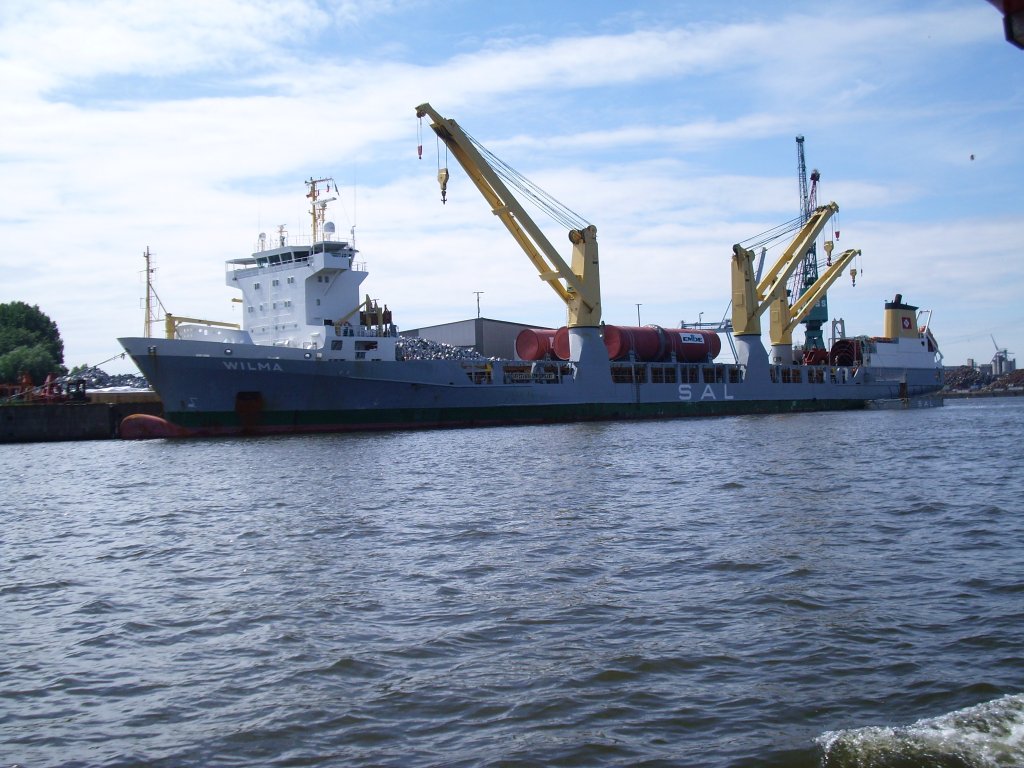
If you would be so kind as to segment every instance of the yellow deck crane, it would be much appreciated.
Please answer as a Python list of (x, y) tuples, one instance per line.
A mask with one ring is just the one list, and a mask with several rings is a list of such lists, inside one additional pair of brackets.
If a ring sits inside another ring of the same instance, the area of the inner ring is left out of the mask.
[(369, 327), (375, 327), (379, 335), (384, 335), (385, 326), (391, 325), (391, 313), (386, 304), (382, 309), (377, 300), (366, 295), (365, 300), (341, 317), (333, 321), (333, 325), (336, 335), (346, 335), (345, 328), (349, 324), (349, 320), (358, 313), (360, 314), (360, 324)]
[(849, 250), (840, 255), (835, 264), (819, 277), (808, 290), (791, 305), (787, 291), (787, 282), (827, 222), (839, 210), (835, 201), (815, 209), (776, 262), (758, 282), (755, 276), (753, 265), (754, 252), (734, 244), (732, 261), (733, 325), (734, 333), (741, 342), (744, 336), (759, 338), (761, 333), (760, 315), (769, 310), (773, 363), (792, 363), (792, 331), (813, 307), (818, 298), (828, 289), (845, 267), (861, 251)]
[[(860, 249), (848, 249), (840, 254), (832, 264), (789, 306), (784, 302), (773, 304), (770, 319), (770, 337), (774, 354), (777, 350), (779, 356), (783, 356), (787, 348), (792, 354), (792, 339), (793, 331), (807, 316), (854, 258), (861, 254)], [(823, 245), (831, 261), (831, 252), (834, 247), (833, 241), (829, 240)]]
[[(427, 102), (415, 108), (418, 118), (429, 117), (432, 129), (455, 157), (482, 194), (494, 213), (503, 223), (538, 271), (539, 277), (551, 287), (567, 307), (567, 323), (570, 333), (570, 360), (593, 354), (607, 356), (600, 338), (601, 307), (597, 228), (554, 201), (548, 200), (565, 217), (560, 217), (560, 223), (566, 224), (572, 248), (571, 266), (565, 262), (509, 189), (502, 177), (510, 178), (510, 169), (474, 140), (453, 120), (442, 117)], [(438, 174), (444, 201), (448, 178), (447, 168), (440, 168)], [(531, 194), (538, 194), (536, 187), (526, 186)], [(596, 339), (597, 346), (583, 339)]]
[(165, 315), (165, 335), (167, 339), (173, 339), (178, 337), (178, 326), (183, 324), (232, 329), (240, 329), (240, 324), (178, 316), (167, 313)]

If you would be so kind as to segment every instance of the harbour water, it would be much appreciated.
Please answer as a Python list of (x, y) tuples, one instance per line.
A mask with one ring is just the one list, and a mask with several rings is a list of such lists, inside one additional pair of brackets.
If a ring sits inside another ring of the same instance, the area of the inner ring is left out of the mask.
[(227, 440), (0, 445), (0, 644), (0, 766), (688, 766), (965, 767), (1024, 766), (1024, 398), (951, 401), (941, 409)]

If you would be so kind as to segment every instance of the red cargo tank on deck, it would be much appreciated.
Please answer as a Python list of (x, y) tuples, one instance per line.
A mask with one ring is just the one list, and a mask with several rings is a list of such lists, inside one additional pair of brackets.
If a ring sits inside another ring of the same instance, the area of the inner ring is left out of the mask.
[(858, 365), (862, 359), (860, 341), (856, 339), (839, 339), (833, 345), (829, 353), (829, 363), (832, 365), (846, 367)]
[(570, 355), (570, 346), (568, 328), (564, 326), (556, 331), (553, 342), (553, 350), (556, 357), (561, 360), (568, 360)]
[[(663, 362), (671, 360), (673, 353), (677, 362), (701, 362), (715, 359), (721, 351), (721, 340), (717, 334), (711, 331), (688, 329), (667, 329), (656, 326), (635, 327), (604, 325), (602, 329), (603, 340), (610, 360), (625, 360), (633, 352), (634, 359), (641, 362)], [(551, 350), (558, 359), (567, 360), (570, 354), (568, 329), (563, 327), (552, 333)], [(539, 359), (526, 357), (521, 353), (517, 337), (517, 351), (522, 359)], [(529, 333), (540, 333), (535, 329), (528, 329)]]
[(553, 352), (553, 348), (556, 331), (549, 329), (542, 329), (528, 328), (523, 330), (516, 336), (515, 347), (516, 354), (519, 359), (527, 361), (541, 360)]
[(637, 327), (605, 326), (603, 330), (604, 341), (610, 360), (624, 360), (632, 352), (636, 360), (644, 362), (669, 361), (674, 353), (678, 362), (700, 362), (717, 357), (721, 350), (721, 340), (715, 332), (690, 329), (667, 329), (656, 326)]

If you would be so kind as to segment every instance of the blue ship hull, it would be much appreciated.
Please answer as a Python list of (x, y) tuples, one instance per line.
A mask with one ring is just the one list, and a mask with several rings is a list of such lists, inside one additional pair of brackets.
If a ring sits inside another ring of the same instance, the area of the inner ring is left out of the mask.
[(780, 366), (709, 363), (640, 363), (593, 360), (573, 363), (563, 361), (335, 360), (319, 357), (316, 351), (203, 341), (124, 338), (119, 341), (163, 400), (163, 421), (143, 418), (121, 430), (128, 437), (295, 433), (302, 432), (428, 428), (629, 419), (647, 419), (859, 409), (871, 401), (909, 400), (941, 389), (941, 369), (876, 369), (827, 366)]

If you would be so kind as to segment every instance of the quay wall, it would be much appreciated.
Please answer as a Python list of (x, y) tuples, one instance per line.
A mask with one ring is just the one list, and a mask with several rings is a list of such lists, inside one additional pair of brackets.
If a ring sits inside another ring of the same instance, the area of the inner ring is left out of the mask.
[(16, 443), (113, 439), (119, 437), (118, 429), (121, 422), (126, 416), (135, 413), (162, 415), (162, 405), (159, 401), (149, 402), (24, 404), (0, 406), (0, 443)]

